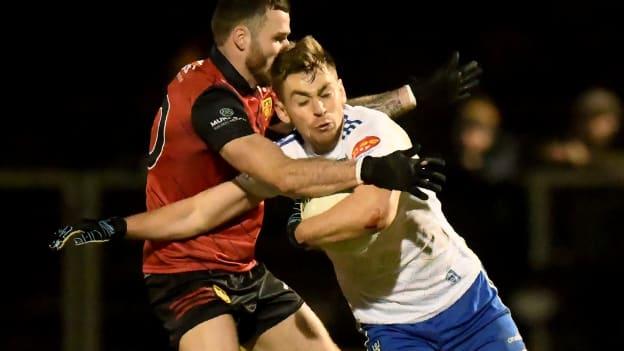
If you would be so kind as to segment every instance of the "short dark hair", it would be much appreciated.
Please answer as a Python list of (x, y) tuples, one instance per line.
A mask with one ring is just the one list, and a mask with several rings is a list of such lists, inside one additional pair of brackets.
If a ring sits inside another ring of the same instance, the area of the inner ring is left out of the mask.
[(289, 0), (220, 0), (217, 4), (212, 18), (211, 25), (214, 42), (218, 45), (223, 44), (234, 27), (242, 23), (264, 16), (267, 10), (280, 10), (286, 12), (290, 12), (290, 7)]
[(330, 68), (336, 70), (335, 62), (330, 54), (311, 36), (306, 36), (278, 54), (273, 63), (271, 69), (271, 80), (273, 89), (281, 96), (284, 81), (290, 75), (303, 72), (312, 74), (318, 69)]

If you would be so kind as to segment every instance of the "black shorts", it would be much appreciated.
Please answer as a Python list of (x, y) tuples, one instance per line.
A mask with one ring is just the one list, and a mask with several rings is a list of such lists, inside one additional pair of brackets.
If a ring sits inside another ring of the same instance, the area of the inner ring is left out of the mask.
[(236, 322), (239, 341), (242, 344), (261, 334), (297, 311), (303, 303), (301, 297), (284, 283), (272, 275), (261, 263), (249, 271), (241, 273), (218, 271), (201, 271), (171, 274), (152, 274), (145, 277), (150, 303), (156, 315), (161, 321), (168, 333), (172, 346), (177, 350), (181, 337), (189, 330), (203, 322), (224, 314), (231, 314)]

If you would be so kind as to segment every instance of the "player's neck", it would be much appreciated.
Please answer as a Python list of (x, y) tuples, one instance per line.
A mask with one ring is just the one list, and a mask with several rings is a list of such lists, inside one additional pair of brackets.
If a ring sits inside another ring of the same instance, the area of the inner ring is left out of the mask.
[(332, 142), (323, 144), (316, 144), (312, 142), (309, 142), (310, 145), (315, 154), (320, 155), (325, 155), (333, 151), (336, 147), (340, 138), (340, 134), (337, 134), (335, 138)]
[(250, 72), (245, 63), (245, 58), (244, 54), (235, 48), (230, 47), (230, 46), (226, 44), (218, 47), (219, 50), (236, 70), (248, 83), (251, 87), (255, 88), (258, 84), (252, 73)]

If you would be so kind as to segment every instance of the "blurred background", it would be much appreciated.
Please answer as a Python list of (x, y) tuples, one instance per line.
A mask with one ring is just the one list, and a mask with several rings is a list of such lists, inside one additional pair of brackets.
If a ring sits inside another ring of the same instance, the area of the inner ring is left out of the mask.
[[(418, 109), (399, 120), (425, 152), (447, 159), (448, 185), (440, 196), (449, 221), (481, 259), (519, 325), (530, 351), (620, 349), (624, 326), (620, 276), (622, 269), (624, 198), (624, 142), (622, 122), (624, 91), (624, 31), (621, 2), (598, 1), (571, 3), (562, 1), (437, 4), (418, 2), (349, 3), (292, 0), (292, 40), (312, 33), (334, 56), (350, 97), (393, 89), (405, 83), (408, 75), (425, 76), (446, 62), (454, 50), (460, 50), (462, 63), (477, 59), (485, 71), (479, 91), (467, 102), (443, 109)], [(54, 253), (47, 251), (46, 235), (62, 224), (86, 216), (122, 215), (143, 211), (145, 162), (152, 119), (159, 106), (167, 83), (184, 64), (206, 56), (212, 44), (209, 25), (213, 1), (180, 5), (82, 4), (47, 3), (21, 10), (13, 28), (5, 28), (5, 113), (0, 141), (0, 195), (3, 201), (4, 275), (4, 305), (9, 313), (0, 346), (1, 350), (168, 350), (166, 335), (149, 309), (141, 272), (141, 242), (123, 242)], [(287, 245), (283, 230), (290, 201), (280, 198), (268, 201), (268, 212), (256, 255), (279, 277), (296, 289), (320, 316), (338, 344), (356, 351), (363, 341), (337, 286), (330, 262), (319, 252), (298, 252)]]

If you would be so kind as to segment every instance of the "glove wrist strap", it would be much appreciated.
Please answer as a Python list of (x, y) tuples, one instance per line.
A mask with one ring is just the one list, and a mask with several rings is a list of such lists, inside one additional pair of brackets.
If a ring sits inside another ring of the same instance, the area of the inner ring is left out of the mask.
[(124, 217), (112, 217), (108, 219), (108, 223), (113, 227), (115, 235), (114, 235), (112, 239), (121, 239), (125, 237), (127, 232), (127, 223)]
[(356, 179), (358, 184), (363, 184), (364, 182), (362, 179), (362, 165), (365, 157), (363, 157), (356, 160), (355, 169), (355, 173)]

